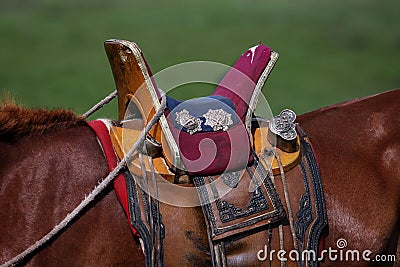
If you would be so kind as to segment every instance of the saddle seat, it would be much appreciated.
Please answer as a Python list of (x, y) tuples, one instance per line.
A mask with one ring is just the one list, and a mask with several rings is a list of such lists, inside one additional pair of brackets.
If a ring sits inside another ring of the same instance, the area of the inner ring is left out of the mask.
[[(269, 142), (262, 141), (269, 135), (268, 125), (264, 124), (254, 129), (253, 140), (255, 153), (260, 157), (267, 151), (275, 151), (279, 156), (284, 172), (288, 171), (292, 168), (297, 165), (300, 154), (299, 148), (291, 152), (287, 152), (284, 150), (274, 146)], [(142, 129), (141, 127), (133, 128), (125, 128), (116, 126), (112, 126), (110, 133), (111, 139), (115, 150), (119, 158), (123, 158), (139, 137)], [(176, 182), (176, 175), (169, 167), (165, 158), (161, 155), (153, 157), (148, 157), (154, 167), (155, 171), (161, 175), (165, 179), (170, 182)], [(129, 169), (136, 175), (143, 176), (141, 165), (139, 159), (139, 151), (134, 155)], [(268, 157), (268, 165), (263, 166), (266, 168), (271, 167), (274, 175), (280, 174), (280, 168), (276, 157)], [(145, 162), (146, 174), (151, 175), (151, 168), (147, 160)], [(188, 181), (188, 177), (184, 175), (179, 181), (184, 182)], [(295, 141), (296, 146), (299, 147), (299, 137), (297, 137)], [(138, 122), (139, 126), (142, 122)]]
[[(253, 113), (263, 86), (278, 57), (276, 53), (266, 46), (260, 44), (246, 50), (227, 73), (211, 96), (182, 101), (167, 97), (167, 106), (159, 121), (149, 133), (149, 139), (153, 140), (153, 148), (159, 146), (161, 154), (148, 151), (142, 154), (151, 155), (151, 159), (156, 171), (164, 175), (168, 181), (177, 174), (187, 174), (191, 176), (206, 176), (241, 170), (253, 162), (253, 149), (258, 157), (264, 157), (268, 151), (278, 151), (284, 170), (296, 164), (299, 157), (299, 140), (291, 141), (295, 148), (294, 150), (284, 150), (285, 145), (280, 148), (276, 149), (278, 143), (271, 145), (268, 137), (275, 134), (268, 131), (268, 124), (252, 128)], [(119, 118), (123, 123), (122, 128), (114, 127), (111, 132), (112, 138), (119, 156), (123, 156), (137, 139), (141, 129), (147, 124), (161, 104), (160, 100), (164, 94), (157, 86), (140, 49), (135, 43), (121, 40), (109, 40), (105, 42), (105, 47), (113, 73), (118, 93)], [(279, 173), (279, 166), (272, 155), (270, 163), (275, 173)], [(132, 164), (140, 170), (140, 163), (134, 160)], [(147, 170), (151, 167), (146, 165)]]

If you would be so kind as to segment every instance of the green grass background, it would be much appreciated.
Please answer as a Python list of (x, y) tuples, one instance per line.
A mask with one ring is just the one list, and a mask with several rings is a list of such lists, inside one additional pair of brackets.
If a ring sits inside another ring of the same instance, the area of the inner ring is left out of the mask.
[[(299, 114), (338, 102), (400, 87), (400, 1), (396, 0), (301, 1), (275, 0), (262, 1), (256, 0), (211, 1), (177, 0), (162, 1), (94, 0), (0, 0), (0, 94), (7, 92), (21, 104), (30, 107), (64, 107), (82, 113), (114, 89), (113, 79), (103, 47), (103, 42), (110, 38), (126, 39), (136, 41), (142, 49), (154, 73), (174, 64), (195, 60), (209, 60), (232, 65), (242, 52), (260, 41), (280, 53), (280, 58), (263, 91), (274, 113), (286, 107), (291, 108)], [(174, 96), (182, 99), (209, 93), (210, 86), (193, 85), (173, 92)], [(115, 118), (117, 111), (115, 103), (96, 115)]]

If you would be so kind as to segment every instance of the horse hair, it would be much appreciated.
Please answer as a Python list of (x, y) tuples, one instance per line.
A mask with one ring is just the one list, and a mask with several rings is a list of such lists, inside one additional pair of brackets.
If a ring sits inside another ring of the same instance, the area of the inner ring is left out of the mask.
[(47, 110), (43, 108), (33, 109), (26, 108), (16, 105), (13, 100), (8, 99), (0, 103), (0, 140), (5, 141), (11, 141), (23, 136), (30, 135), (39, 135), (57, 129), (66, 129), (80, 125), (85, 125), (86, 123), (85, 119), (81, 116), (76, 115), (73, 111), (61, 109)]

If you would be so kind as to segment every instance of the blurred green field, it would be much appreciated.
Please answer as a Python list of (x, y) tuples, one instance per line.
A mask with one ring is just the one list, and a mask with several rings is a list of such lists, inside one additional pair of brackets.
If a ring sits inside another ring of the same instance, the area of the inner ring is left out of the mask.
[[(209, 60), (231, 65), (243, 51), (261, 41), (280, 53), (280, 59), (263, 90), (275, 114), (287, 106), (300, 114), (327, 105), (400, 87), (400, 1), (394, 0), (304, 1), (272, 0), (268, 1), (250, 0), (197, 1), (191, 0), (182, 1), (172, 0), (168, 1), (86, 0), (13, 0), (0, 0), (0, 94), (7, 92), (21, 104), (31, 107), (62, 107), (74, 109), (77, 113), (82, 113), (114, 89), (114, 83), (102, 43), (109, 38), (133, 40), (140, 45), (154, 73), (174, 64), (195, 60)], [(208, 94), (211, 87), (194, 86), (173, 91), (174, 97), (183, 98)], [(115, 118), (117, 111), (114, 103), (97, 115)]]

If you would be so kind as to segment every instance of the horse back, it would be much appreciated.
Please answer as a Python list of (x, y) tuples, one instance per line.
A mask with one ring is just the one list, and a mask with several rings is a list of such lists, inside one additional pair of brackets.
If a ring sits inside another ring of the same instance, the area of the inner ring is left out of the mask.
[(318, 158), (325, 195), (328, 214), (329, 235), (327, 237), (327, 245), (336, 248), (336, 241), (341, 238), (345, 238), (348, 243), (348, 249), (370, 249), (374, 254), (381, 253), (389, 253), (394, 254), (399, 237), (400, 183), (400, 166), (397, 159), (400, 154), (400, 131), (398, 126), (400, 122), (400, 89), (327, 107), (298, 117), (298, 121), (310, 138)]

